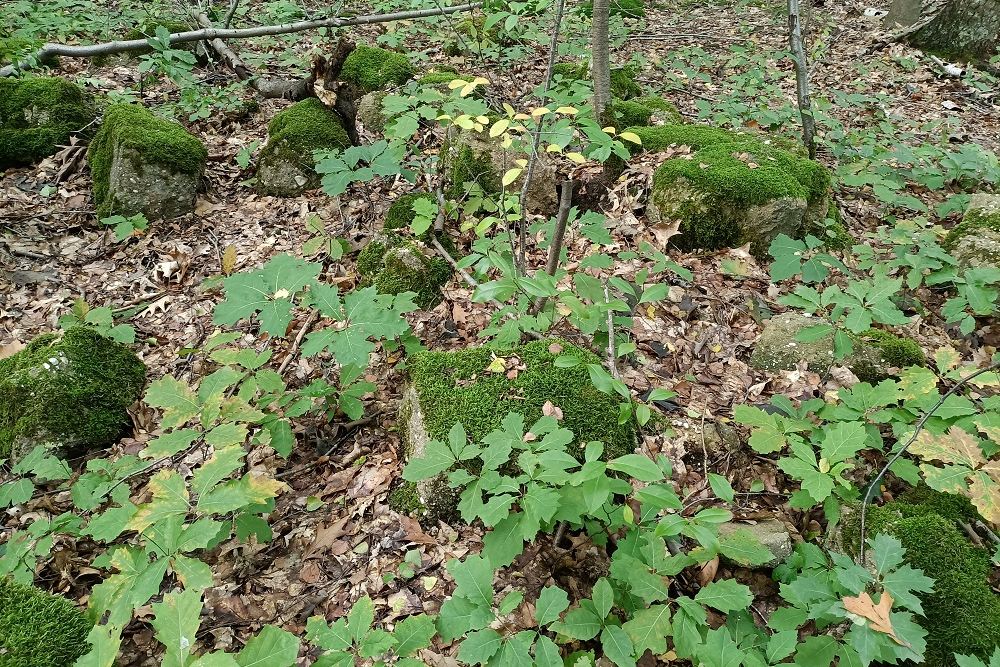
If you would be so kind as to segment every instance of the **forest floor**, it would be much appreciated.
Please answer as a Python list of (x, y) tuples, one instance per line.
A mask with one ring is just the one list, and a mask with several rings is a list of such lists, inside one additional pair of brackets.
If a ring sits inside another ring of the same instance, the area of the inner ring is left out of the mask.
[[(301, 254), (309, 216), (319, 216), (329, 233), (359, 247), (378, 227), (394, 197), (414, 187), (404, 182), (362, 184), (333, 200), (317, 190), (290, 200), (260, 196), (245, 182), (251, 175), (234, 160), (241, 149), (266, 138), (267, 121), (288, 102), (267, 99), (250, 117), (201, 120), (190, 127), (208, 148), (207, 186), (192, 216), (152, 226), (149, 235), (120, 244), (95, 221), (83, 146), (73, 146), (33, 168), (9, 170), (0, 180), (0, 345), (23, 343), (55, 326), (77, 299), (112, 308), (137, 329), (138, 350), (154, 379), (168, 373), (190, 382), (209, 372), (193, 353), (214, 331), (210, 313), (221, 294), (202, 285), (220, 274), (223, 250), (235, 246), (238, 271), (258, 266), (277, 253)], [(266, 544), (226, 543), (212, 555), (218, 585), (205, 595), (211, 613), (198, 636), (205, 649), (236, 649), (263, 624), (272, 623), (299, 634), (312, 614), (340, 617), (366, 591), (383, 619), (437, 609), (450, 587), (442, 562), (480, 549), (480, 532), (465, 525), (424, 526), (389, 509), (386, 497), (400, 478), (402, 452), (395, 416), (402, 385), (399, 353), (380, 356), (368, 373), (378, 389), (365, 403), (369, 421), (352, 428), (331, 422), (300, 427), (296, 452), (285, 462), (265, 447), (250, 452), (249, 465), (267, 467), (290, 486), (270, 517), (275, 539)], [(624, 380), (637, 394), (661, 385), (677, 392), (664, 432), (645, 435), (644, 451), (668, 454), (690, 502), (708, 494), (706, 472), (724, 474), (737, 490), (736, 519), (781, 518), (797, 535), (817, 531), (819, 517), (787, 509), (786, 481), (773, 464), (744, 449), (721, 446), (710, 425), (730, 414), (734, 405), (766, 403), (777, 392), (795, 398), (821, 396), (840, 387), (837, 373), (825, 378), (805, 370), (769, 373), (751, 369), (747, 362), (767, 311), (781, 311), (767, 273), (743, 248), (711, 254), (668, 254), (695, 276), (671, 287), (669, 303), (637, 316), (631, 333), (640, 351), (635, 363), (622, 368)], [(866, 16), (866, 2), (828, 2), (812, 11), (809, 33), (826, 44), (813, 68), (813, 86), (819, 96), (862, 90), (890, 95), (895, 107), (882, 111), (916, 120), (953, 117), (962, 129), (953, 140), (1000, 151), (1000, 104), (957, 78), (945, 76), (916, 50), (884, 41), (877, 17)], [(672, 100), (693, 121), (698, 100), (716, 100), (723, 92), (718, 85), (734, 46), (772, 55), (768, 65), (783, 73), (787, 100), (795, 99), (791, 62), (780, 57), (786, 41), (785, 16), (775, 9), (744, 4), (698, 4), (649, 9), (643, 38), (635, 32), (613, 55), (618, 62), (637, 52), (653, 63), (667, 62), (678, 47), (701, 47), (711, 80), (664, 85), (664, 69), (647, 67), (640, 79), (646, 89)], [(445, 301), (431, 311), (410, 314), (413, 332), (430, 349), (452, 349), (476, 345), (490, 314), (457, 279), (445, 288)], [(565, 551), (540, 540), (509, 572), (533, 589), (552, 576), (572, 592), (595, 566), (586, 538), (569, 535)], [(633, 161), (606, 211), (620, 250), (646, 240), (663, 247), (642, 217), (641, 195), (649, 185), (656, 155)], [(537, 55), (508, 69), (427, 49), (427, 66), (448, 64), (472, 73), (491, 72), (498, 97), (527, 100), (544, 75), (544, 48)], [(77, 599), (99, 579), (82, 544), (57, 543), (39, 580)], [(138, 86), (135, 63), (120, 61), (100, 67), (66, 59), (63, 74), (97, 81), (108, 90)], [(856, 190), (837, 197), (851, 232), (857, 237), (886, 223), (877, 200)], [(157, 644), (149, 627), (132, 624), (121, 664), (156, 664), (150, 653)], [(155, 435), (154, 410), (141, 406), (133, 412), (134, 432), (116, 447), (133, 454)], [(33, 515), (57, 513), (68, 504), (68, 493), (34, 500), (25, 514), (0, 517), (0, 526), (22, 524)], [(940, 321), (920, 320), (906, 331), (930, 352), (950, 339)], [(357, 281), (351, 257), (327, 264), (324, 279), (348, 289)], [(297, 355), (284, 374), (291, 384), (304, 383), (321, 371)], [(855, 107), (829, 111), (847, 126), (874, 122)], [(421, 556), (413, 576), (389, 580), (409, 550)], [(738, 570), (732, 574), (763, 594), (774, 584), (768, 577)], [(168, 85), (144, 91), (143, 100), (154, 104), (175, 93)], [(572, 235), (567, 244), (570, 258), (586, 249), (587, 239)], [(244, 324), (244, 344), (259, 349), (268, 344)], [(353, 40), (373, 42), (381, 27), (351, 32)], [(445, 651), (423, 654), (429, 664), (451, 665)], [(305, 32), (296, 48), (306, 52), (321, 39)], [(940, 203), (945, 193), (916, 191), (927, 204)], [(764, 480), (764, 492), (746, 493), (754, 479)], [(288, 345), (271, 359), (278, 366), (289, 352)], [(832, 156), (823, 151), (818, 158), (833, 167)], [(307, 323), (295, 320), (289, 329), (296, 333)], [(218, 76), (231, 76), (220, 64)]]

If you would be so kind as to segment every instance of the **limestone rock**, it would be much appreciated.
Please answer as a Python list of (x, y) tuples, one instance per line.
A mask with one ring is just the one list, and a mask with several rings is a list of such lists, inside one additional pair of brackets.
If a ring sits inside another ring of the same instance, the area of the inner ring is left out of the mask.
[(944, 246), (959, 262), (964, 267), (988, 267), (1000, 269), (1000, 195), (980, 193), (972, 197), (961, 223), (951, 230), (944, 242)]
[(119, 104), (108, 108), (100, 129), (90, 146), (87, 155), (94, 182), (94, 196), (100, 217), (117, 214), (128, 216), (141, 213), (151, 220), (177, 217), (194, 211), (198, 186), (204, 170), (207, 152), (202, 143), (177, 123), (159, 118), (139, 105)]
[(788, 529), (784, 523), (776, 519), (768, 519), (768, 520), (747, 524), (726, 523), (719, 526), (719, 538), (741, 531), (745, 531), (751, 535), (763, 546), (770, 551), (773, 557), (771, 560), (756, 567), (766, 569), (775, 567), (792, 553), (793, 545)]
[(61, 454), (106, 446), (114, 443), (130, 421), (126, 409), (140, 397), (145, 381), (145, 366), (127, 347), (102, 336), (89, 327), (75, 327), (61, 333), (40, 335), (20, 352), (0, 361), (0, 458), (10, 457), (16, 460), (40, 444)]
[(385, 97), (385, 93), (378, 91), (367, 93), (360, 98), (357, 104), (357, 117), (368, 131), (381, 134), (384, 130), (386, 125), (386, 119), (382, 112), (382, 101)]
[(902, 31), (910, 44), (927, 52), (939, 55), (949, 60), (972, 61), (987, 61), (995, 54), (1000, 42), (1000, 4), (995, 0), (894, 0), (883, 22), (884, 27), (891, 31)]
[(92, 100), (76, 85), (63, 79), (51, 77), (20, 79), (0, 78), (0, 170), (13, 166), (30, 164), (55, 153), (60, 145), (68, 144), (71, 134), (82, 131), (91, 124), (95, 116)]

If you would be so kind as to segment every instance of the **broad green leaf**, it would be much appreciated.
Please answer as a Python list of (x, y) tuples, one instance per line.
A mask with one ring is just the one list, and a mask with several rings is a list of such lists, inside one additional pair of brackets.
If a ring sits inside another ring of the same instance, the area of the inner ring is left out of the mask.
[(641, 481), (648, 482), (655, 482), (663, 479), (663, 473), (656, 463), (647, 457), (637, 454), (626, 454), (610, 461), (607, 465), (608, 469), (622, 472)]
[(860, 422), (839, 422), (825, 431), (821, 446), (821, 456), (832, 464), (844, 461), (852, 457), (865, 446), (867, 434), (864, 423)]
[(430, 646), (431, 640), (436, 631), (434, 624), (434, 618), (425, 614), (408, 617), (397, 624), (393, 633), (397, 643), (394, 650), (397, 655), (406, 657), (413, 654), (417, 651)]
[(636, 663), (633, 657), (634, 647), (630, 637), (621, 626), (610, 625), (604, 628), (601, 634), (601, 642), (604, 654), (608, 658), (618, 667), (635, 667)]
[(200, 592), (187, 590), (182, 592), (166, 593), (162, 602), (151, 605), (155, 616), (150, 622), (155, 631), (156, 637), (166, 648), (160, 664), (164, 667), (186, 667), (190, 662), (200, 622), (200, 615), (203, 605)]
[(597, 636), (601, 629), (602, 621), (591, 612), (582, 608), (577, 608), (568, 612), (562, 621), (553, 622), (550, 626), (551, 630), (571, 638), (583, 641), (591, 639)]
[(500, 648), (502, 637), (493, 629), (484, 629), (469, 634), (462, 642), (459, 648), (458, 658), (463, 662), (471, 665), (486, 664), (489, 660)]
[(163, 415), (160, 426), (164, 429), (170, 429), (181, 425), (188, 421), (201, 411), (201, 407), (195, 394), (188, 385), (175, 379), (169, 374), (148, 385), (144, 400), (150, 406), (163, 408)]
[(540, 627), (558, 619), (561, 613), (567, 609), (569, 605), (568, 595), (561, 588), (554, 586), (548, 586), (543, 588), (535, 605), (535, 619)]
[(747, 609), (753, 598), (752, 594), (747, 586), (730, 579), (725, 579), (717, 582), (712, 582), (702, 588), (694, 598), (698, 602), (714, 608), (720, 611), (725, 612)]
[(463, 561), (453, 560), (449, 562), (446, 567), (457, 583), (454, 595), (466, 598), (478, 606), (488, 609), (492, 607), (494, 594), (493, 587), (494, 568), (487, 559), (477, 556), (470, 556)]
[(641, 655), (644, 651), (649, 650), (655, 655), (660, 655), (666, 652), (667, 648), (666, 640), (671, 631), (670, 616), (670, 608), (666, 605), (654, 605), (648, 608), (636, 610), (631, 619), (625, 622), (622, 627), (630, 638), (635, 648), (635, 652)]

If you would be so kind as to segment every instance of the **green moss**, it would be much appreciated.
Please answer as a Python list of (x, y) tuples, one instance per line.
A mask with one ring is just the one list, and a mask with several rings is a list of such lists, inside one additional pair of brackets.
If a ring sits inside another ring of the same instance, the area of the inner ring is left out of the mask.
[[(645, 9), (643, 0), (610, 0), (609, 5), (609, 15), (614, 16), (620, 16), (624, 18), (639, 18), (645, 16)], [(579, 5), (579, 9), (582, 14), (589, 17), (592, 16), (593, 8), (593, 0), (587, 0)]]
[(452, 270), (447, 261), (436, 256), (428, 259), (418, 245), (398, 234), (390, 233), (377, 235), (368, 243), (358, 256), (357, 268), (364, 284), (373, 285), (380, 294), (399, 294), (405, 292), (413, 292), (417, 295), (414, 302), (423, 309), (431, 309), (442, 300), (441, 287), (451, 278)]
[(22, 446), (47, 442), (69, 449), (87, 449), (107, 446), (116, 441), (128, 423), (127, 408), (140, 397), (145, 381), (145, 366), (128, 348), (102, 336), (89, 327), (74, 327), (59, 335), (48, 334), (37, 337), (24, 350), (0, 361), (0, 459), (19, 451)]
[[(633, 67), (629, 66), (611, 68), (611, 92), (613, 97), (623, 100), (629, 100), (642, 95), (642, 89), (634, 80), (637, 73)], [(553, 76), (557, 75), (566, 80), (582, 80), (587, 78), (589, 74), (589, 67), (587, 63), (564, 62), (555, 64), (553, 68)]]
[[(404, 194), (397, 198), (387, 211), (383, 226), (384, 230), (408, 230), (416, 216), (414, 205), (417, 201), (425, 200), (433, 204), (435, 199), (429, 194), (418, 192)], [(428, 235), (434, 233), (429, 229), (422, 238), (429, 239)]]
[(961, 238), (983, 231), (1000, 233), (1000, 209), (993, 210), (992, 208), (985, 209), (970, 207), (965, 214), (961, 223), (950, 230), (942, 243), (942, 247), (949, 252), (955, 249)]
[(495, 166), (488, 150), (476, 148), (459, 140), (457, 149), (449, 142), (442, 148), (449, 154), (447, 172), (449, 185), (446, 195), (452, 199), (460, 199), (465, 196), (467, 183), (477, 183), (486, 194), (493, 194), (501, 192), (501, 176)]
[(21, 80), (0, 78), (0, 170), (13, 166), (30, 164), (56, 152), (59, 145), (68, 143), (70, 135), (83, 130), (92, 123), (95, 116), (92, 100), (76, 85), (63, 79), (54, 77), (40, 77)]
[[(485, 347), (449, 352), (419, 352), (412, 356), (408, 365), (411, 379), (418, 395), (429, 437), (444, 440), (455, 422), (461, 422), (472, 439), (478, 441), (497, 427), (509, 412), (522, 413), (528, 426), (542, 416), (542, 406), (549, 400), (563, 411), (562, 425), (574, 432), (578, 444), (596, 440), (605, 442), (605, 457), (610, 459), (634, 451), (637, 439), (634, 423), (618, 424), (618, 399), (595, 389), (585, 365), (601, 361), (591, 353), (561, 341), (543, 340), (529, 343), (501, 354), (504, 358), (518, 357), (520, 370), (514, 378), (487, 370), (494, 357), (494, 352)], [(554, 365), (555, 355), (548, 350), (554, 342), (562, 347), (561, 355), (577, 357), (582, 363), (571, 368), (559, 368)], [(582, 455), (582, 450), (571, 447), (570, 453)]]
[(415, 483), (404, 481), (390, 493), (387, 500), (389, 507), (400, 514), (411, 516), (420, 514), (425, 508), (423, 503), (421, 502), (419, 492)]
[[(925, 614), (918, 622), (928, 630), (925, 664), (934, 667), (949, 667), (955, 664), (953, 653), (974, 654), (985, 660), (1000, 643), (1000, 597), (990, 589), (988, 577), (990, 570), (989, 555), (984, 550), (974, 547), (952, 520), (934, 512), (939, 507), (952, 516), (966, 515), (967, 510), (947, 500), (926, 501), (937, 492), (922, 491), (925, 502), (916, 505), (904, 502), (893, 502), (881, 507), (870, 507), (868, 513), (868, 535), (888, 533), (901, 541), (906, 551), (906, 561), (935, 580), (933, 592), (919, 595)], [(857, 515), (855, 511), (843, 529), (847, 544), (856, 551), (858, 542)]]
[(642, 97), (629, 100), (614, 100), (613, 109), (620, 127), (648, 126), (653, 125), (655, 121), (676, 124), (682, 123), (682, 119), (675, 106), (671, 103), (658, 97)]
[(890, 332), (879, 329), (871, 329), (861, 335), (862, 340), (876, 349), (882, 362), (887, 366), (906, 368), (913, 366), (925, 366), (926, 358), (920, 346), (912, 339), (898, 336)]
[(360, 45), (345, 59), (340, 75), (341, 80), (355, 84), (366, 92), (385, 89), (391, 85), (401, 85), (414, 76), (414, 69), (406, 55), (379, 48)]
[(113, 212), (115, 203), (109, 198), (111, 169), (116, 148), (133, 151), (142, 164), (158, 164), (175, 173), (198, 174), (202, 172), (207, 155), (206, 149), (197, 138), (190, 134), (178, 123), (160, 118), (144, 107), (130, 104), (115, 104), (106, 110), (101, 127), (88, 149), (87, 156), (93, 180), (94, 199), (97, 204), (98, 216), (103, 217)]
[(432, 86), (445, 85), (456, 79), (460, 79), (468, 81), (472, 78), (466, 75), (461, 75), (453, 71), (437, 71), (425, 75), (417, 79), (416, 83), (421, 86)]
[(831, 250), (846, 250), (852, 247), (855, 241), (844, 224), (839, 210), (835, 202), (831, 201), (828, 208), (827, 214), (822, 227), (816, 230), (810, 232), (825, 241), (824, 247)]
[(567, 62), (563, 62), (554, 64), (552, 72), (554, 77), (559, 76), (567, 80), (578, 80), (587, 78), (589, 70), (587, 63)]
[(0, 577), (0, 667), (66, 667), (89, 650), (89, 644), (86, 640), (93, 623), (66, 598), (48, 593), (35, 587), (17, 583), (7, 577)]
[[(342, 149), (351, 146), (351, 141), (337, 113), (316, 98), (307, 98), (276, 114), (268, 126), (269, 139), (260, 156), (261, 163), (273, 161), (297, 164), (306, 172), (314, 176), (306, 188), (318, 186), (320, 176), (314, 172), (313, 151), (328, 149)], [(287, 195), (285, 191), (275, 191), (259, 180), (257, 189), (266, 194)]]
[(633, 153), (644, 151), (657, 152), (665, 150), (673, 146), (689, 146), (693, 151), (716, 144), (731, 143), (737, 141), (743, 136), (723, 129), (703, 125), (683, 124), (678, 123), (650, 127), (634, 126), (626, 126), (625, 131), (632, 132), (640, 137), (641, 145), (627, 144), (629, 150)]
[[(43, 45), (43, 41), (19, 37), (7, 37), (5, 38), (0, 38), (0, 65), (5, 65), (20, 60)], [(51, 62), (43, 64), (56, 64)]]

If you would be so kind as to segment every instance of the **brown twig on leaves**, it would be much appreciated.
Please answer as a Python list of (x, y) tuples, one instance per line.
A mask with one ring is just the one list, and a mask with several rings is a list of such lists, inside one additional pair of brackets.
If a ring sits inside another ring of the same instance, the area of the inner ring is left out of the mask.
[[(325, 28), (338, 28), (359, 25), (365, 25), (438, 16), (473, 10), (481, 6), (482, 2), (473, 2), (455, 6), (349, 17), (332, 17), (281, 24), (238, 29), (210, 28), (170, 34), (170, 45), (174, 44), (217, 39), (243, 39), (255, 37), (279, 35)], [(93, 45), (70, 45), (55, 43), (47, 43), (22, 61), (0, 68), (0, 76), (11, 76), (20, 70), (28, 68), (35, 62), (50, 60), (54, 57), (90, 58), (96, 56), (141, 51), (149, 47), (146, 39), (119, 40)]]
[[(575, 181), (571, 178), (564, 181), (561, 186), (559, 207), (553, 236), (550, 242), (546, 266), (546, 273), (550, 276), (554, 276), (558, 266), (570, 211), (572, 206), (572, 197)], [(536, 314), (544, 309), (549, 297), (539, 297), (532, 306), (529, 314)]]
[(294, 358), (305, 335), (319, 317), (319, 311), (313, 311), (298, 332), (291, 348), (288, 354), (282, 362), (277, 371), (279, 375), (283, 374), (293, 358)]

